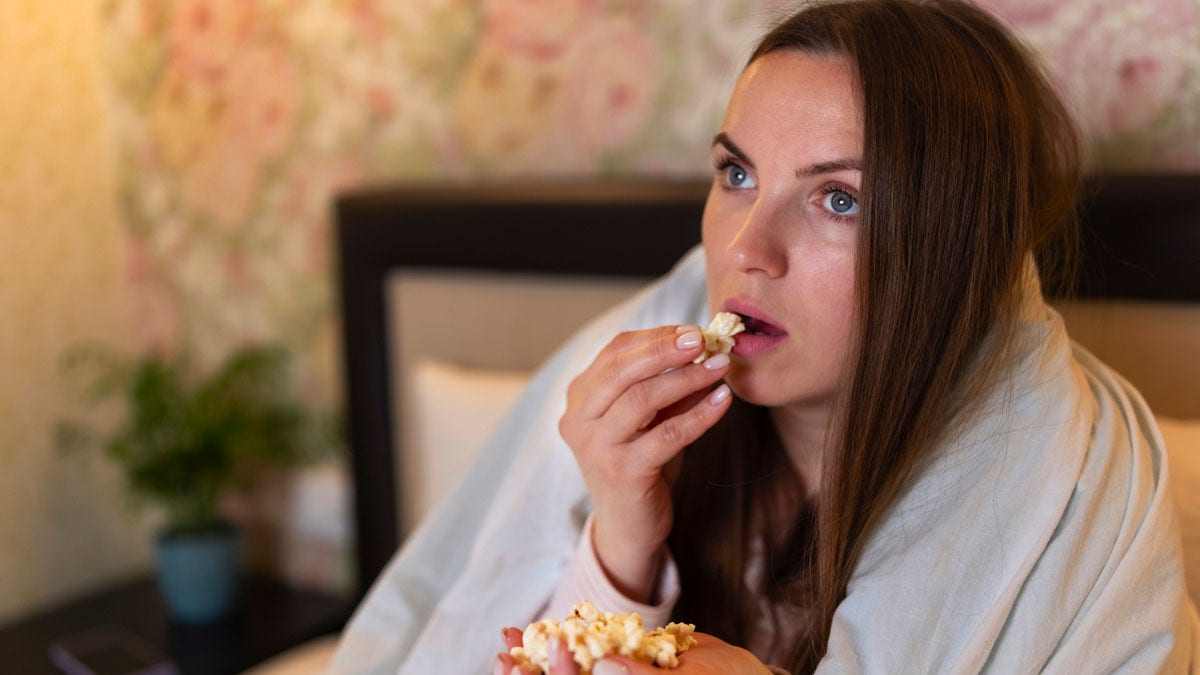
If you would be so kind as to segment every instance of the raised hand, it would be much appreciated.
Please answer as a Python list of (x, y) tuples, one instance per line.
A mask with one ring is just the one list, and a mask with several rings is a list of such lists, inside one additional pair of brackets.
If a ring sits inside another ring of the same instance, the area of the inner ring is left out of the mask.
[(576, 456), (594, 504), (593, 545), (599, 560), (615, 586), (632, 599), (647, 603), (654, 585), (665, 541), (673, 523), (669, 484), (677, 474), (683, 448), (713, 426), (728, 409), (731, 398), (727, 385), (711, 388), (727, 372), (730, 362), (728, 355), (717, 355), (698, 365), (691, 361), (703, 351), (703, 338), (698, 326), (666, 326), (620, 334), (612, 340), (567, 389), (567, 409), (559, 424), (560, 433)]

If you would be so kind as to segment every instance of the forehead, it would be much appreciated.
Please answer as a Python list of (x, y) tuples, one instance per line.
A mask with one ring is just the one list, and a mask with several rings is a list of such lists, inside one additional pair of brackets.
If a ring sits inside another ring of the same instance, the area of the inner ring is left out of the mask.
[(852, 67), (845, 58), (833, 56), (818, 56), (795, 50), (785, 49), (766, 54), (749, 65), (738, 80), (726, 113), (722, 129), (734, 133), (735, 139), (752, 133), (774, 138), (779, 145), (822, 143), (826, 152), (861, 154), (863, 131), (860, 96)]

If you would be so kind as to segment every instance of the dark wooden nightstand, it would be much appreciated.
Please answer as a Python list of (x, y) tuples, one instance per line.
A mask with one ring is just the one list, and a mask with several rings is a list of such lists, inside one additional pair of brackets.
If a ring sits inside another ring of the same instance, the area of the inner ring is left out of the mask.
[(176, 663), (182, 675), (221, 675), (237, 673), (305, 641), (341, 630), (353, 609), (353, 600), (321, 593), (293, 588), (278, 580), (253, 576), (243, 579), (240, 609), (224, 622), (203, 626), (188, 626), (170, 621), (153, 577), (142, 577), (0, 628), (0, 673), (25, 675), (56, 674), (48, 654), (48, 646), (56, 640), (107, 624), (118, 626), (152, 644)]

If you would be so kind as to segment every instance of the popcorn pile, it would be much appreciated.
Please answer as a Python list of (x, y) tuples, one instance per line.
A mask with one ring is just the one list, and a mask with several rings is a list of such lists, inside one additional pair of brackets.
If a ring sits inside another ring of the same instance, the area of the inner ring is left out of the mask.
[(511, 648), (510, 653), (519, 664), (539, 668), (545, 673), (549, 668), (549, 646), (552, 638), (561, 637), (573, 655), (582, 675), (589, 675), (596, 661), (608, 655), (621, 655), (664, 668), (672, 668), (678, 665), (678, 656), (696, 644), (693, 624), (670, 623), (665, 627), (646, 632), (639, 614), (601, 613), (587, 600), (573, 607), (573, 613), (560, 624), (556, 619), (548, 619), (530, 624), (523, 633), (523, 647)]
[(728, 312), (719, 312), (713, 318), (708, 329), (702, 332), (705, 341), (704, 352), (694, 359), (694, 363), (701, 363), (708, 358), (719, 353), (728, 354), (735, 344), (732, 336), (744, 331), (745, 327), (739, 315)]

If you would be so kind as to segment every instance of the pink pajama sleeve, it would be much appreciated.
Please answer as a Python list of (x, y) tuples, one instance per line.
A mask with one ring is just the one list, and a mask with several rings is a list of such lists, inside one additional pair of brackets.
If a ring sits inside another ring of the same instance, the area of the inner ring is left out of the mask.
[(543, 618), (554, 618), (560, 620), (570, 615), (575, 604), (588, 600), (601, 612), (626, 613), (636, 612), (640, 615), (647, 630), (662, 626), (668, 622), (675, 603), (681, 593), (677, 568), (669, 551), (665, 551), (664, 560), (653, 597), (657, 602), (652, 605), (637, 602), (627, 597), (613, 585), (600, 563), (592, 543), (593, 517), (589, 516), (585, 524), (580, 540), (565, 576), (556, 589), (543, 614)]

